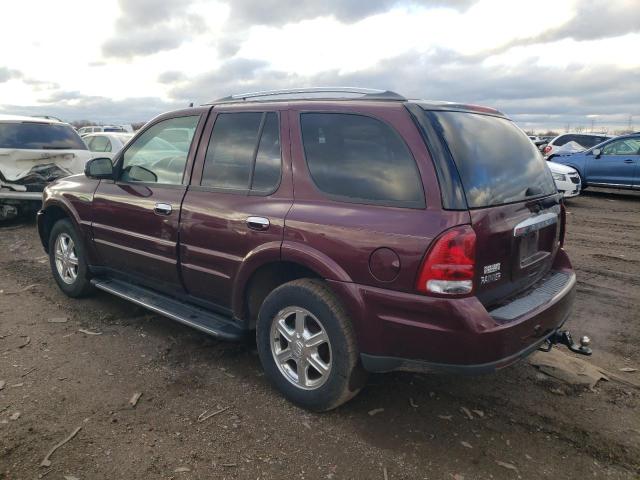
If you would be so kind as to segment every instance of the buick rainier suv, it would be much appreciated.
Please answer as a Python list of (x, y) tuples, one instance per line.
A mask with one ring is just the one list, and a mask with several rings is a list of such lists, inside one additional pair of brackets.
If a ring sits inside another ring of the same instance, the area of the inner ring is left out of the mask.
[(579, 347), (561, 327), (570, 313), (575, 293), (575, 275), (563, 246), (565, 218), (563, 206), (546, 163), (524, 133), (498, 110), (473, 105), (409, 100), (389, 91), (319, 88), (234, 95), (203, 106), (166, 113), (150, 121), (113, 159), (95, 158), (86, 164), (85, 173), (57, 180), (46, 188), (37, 225), (57, 285), (69, 297), (80, 297), (101, 289), (218, 338), (236, 340), (255, 334), (259, 356), (267, 378), (288, 400), (313, 411), (329, 410), (349, 400), (363, 387), (368, 372), (408, 370), (484, 374), (511, 364), (540, 348), (563, 342), (579, 353), (589, 352), (586, 338)]

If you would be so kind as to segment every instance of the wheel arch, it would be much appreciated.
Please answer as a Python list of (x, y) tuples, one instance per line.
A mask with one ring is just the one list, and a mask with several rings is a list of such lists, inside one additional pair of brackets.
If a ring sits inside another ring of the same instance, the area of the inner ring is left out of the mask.
[(39, 212), (37, 221), (38, 225), (38, 233), (45, 252), (48, 253), (49, 247), (49, 236), (54, 224), (60, 220), (65, 218), (70, 220), (76, 229), (79, 227), (77, 219), (67, 206), (61, 203), (56, 202), (49, 204)]

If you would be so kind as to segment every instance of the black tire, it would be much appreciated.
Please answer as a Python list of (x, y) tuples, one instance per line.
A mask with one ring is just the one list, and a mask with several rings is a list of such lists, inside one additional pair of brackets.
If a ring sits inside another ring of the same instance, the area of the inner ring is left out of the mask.
[[(75, 298), (86, 296), (93, 291), (93, 287), (90, 282), (90, 276), (84, 244), (70, 220), (66, 219), (61, 219), (55, 223), (51, 230), (49, 238), (49, 257), (51, 270), (54, 278), (59, 287), (67, 296)], [(58, 238), (65, 235), (71, 238), (77, 260), (77, 273), (74, 280), (69, 283), (69, 278), (65, 281), (59, 272), (56, 263), (56, 242)]]
[[(333, 409), (346, 402), (356, 395), (365, 384), (367, 375), (360, 364), (358, 348), (353, 327), (343, 307), (324, 282), (312, 279), (299, 279), (285, 284), (272, 291), (266, 298), (259, 311), (256, 333), (258, 352), (267, 378), (288, 400), (306, 409), (314, 411), (325, 411)], [(319, 319), (330, 343), (330, 368), (322, 385), (312, 389), (304, 389), (292, 382), (281, 369), (276, 361), (272, 352), (272, 326), (277, 318), (282, 318), (282, 313), (291, 308), (303, 308)]]

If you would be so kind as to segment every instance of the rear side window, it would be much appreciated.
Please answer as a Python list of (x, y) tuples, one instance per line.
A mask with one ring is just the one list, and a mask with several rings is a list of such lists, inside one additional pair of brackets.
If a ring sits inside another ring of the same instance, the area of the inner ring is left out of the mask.
[(279, 184), (281, 173), (281, 148), (278, 115), (274, 112), (241, 112), (219, 114), (215, 122), (211, 138), (207, 149), (201, 185), (211, 187), (235, 191), (251, 191), (264, 194), (273, 193)]
[(112, 152), (111, 142), (107, 137), (103, 136), (94, 136), (89, 142), (89, 150), (96, 152)]
[(403, 140), (391, 127), (376, 119), (362, 115), (333, 113), (302, 113), (301, 118), (302, 136), (307, 163), (313, 181), (322, 192), (341, 200), (357, 203), (375, 204), (415, 208), (421, 208), (425, 205), (423, 189), (418, 169), (414, 159)]
[(459, 172), (469, 207), (479, 208), (526, 200), (555, 193), (556, 187), (550, 172), (538, 150), (523, 132), (509, 120), (488, 115), (460, 112), (424, 112), (429, 115), (436, 128), (447, 144)]
[(580, 137), (576, 140), (581, 146), (582, 146), (586, 148), (590, 148), (606, 140), (606, 137), (584, 136)]
[(34, 122), (23, 122), (21, 123), (0, 123), (0, 148), (26, 149), (45, 150), (65, 150), (69, 149), (78, 150), (87, 150), (87, 147), (78, 134), (71, 126), (63, 124), (40, 123)]
[(560, 147), (571, 141), (575, 141), (576, 139), (574, 136), (570, 135), (565, 135), (558, 137), (554, 142), (553, 140), (553, 145)]

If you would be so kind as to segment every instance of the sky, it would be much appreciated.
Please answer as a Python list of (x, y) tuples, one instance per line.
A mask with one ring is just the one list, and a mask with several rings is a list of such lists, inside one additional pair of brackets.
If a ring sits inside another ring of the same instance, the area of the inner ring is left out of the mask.
[(640, 130), (640, 0), (165, 0), (22, 0), (3, 4), (0, 43), (0, 113), (53, 115), (68, 121), (85, 119), (103, 123), (144, 122), (165, 111), (205, 103), (230, 94), (273, 89), (320, 86), (352, 86), (393, 90), (410, 98), (476, 103), (502, 109), (522, 127), (529, 130), (577, 128), (614, 130), (630, 126)]

